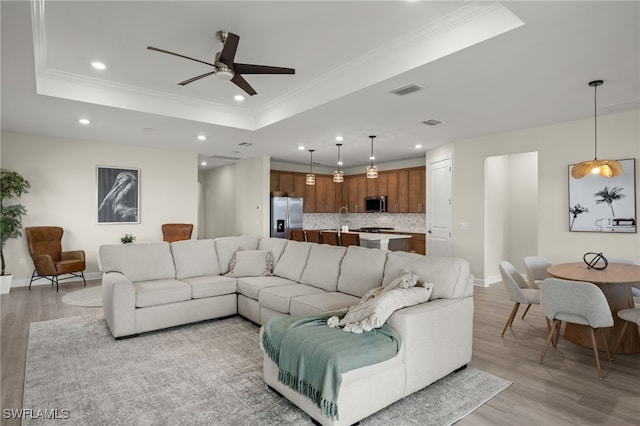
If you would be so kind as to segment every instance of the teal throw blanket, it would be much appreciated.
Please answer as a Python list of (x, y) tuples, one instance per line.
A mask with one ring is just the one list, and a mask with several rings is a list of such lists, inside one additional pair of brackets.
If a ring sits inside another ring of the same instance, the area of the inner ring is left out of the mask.
[(346, 310), (314, 316), (302, 317), (280, 317), (268, 319), (264, 324), (264, 331), (262, 341), (263, 348), (267, 354), (279, 367), (278, 381), (312, 400), (325, 416), (331, 419), (338, 419), (337, 401), (341, 382), (341, 374), (354, 369), (388, 360), (397, 354), (401, 345), (401, 338), (395, 331), (386, 325), (374, 330), (360, 334), (346, 332), (339, 328), (330, 328), (326, 325), (328, 317), (336, 315), (344, 317)]

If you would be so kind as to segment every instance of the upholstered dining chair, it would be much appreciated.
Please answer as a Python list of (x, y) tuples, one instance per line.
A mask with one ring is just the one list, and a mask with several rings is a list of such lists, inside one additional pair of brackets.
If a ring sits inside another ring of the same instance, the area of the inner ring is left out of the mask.
[(547, 268), (552, 265), (548, 259), (542, 256), (525, 256), (523, 260), (528, 284), (530, 288), (539, 289), (539, 286), (544, 279), (553, 277), (547, 272)]
[(306, 230), (306, 241), (309, 242), (321, 244), (322, 242), (321, 231), (319, 230)]
[(338, 236), (338, 232), (336, 231), (321, 231), (321, 239), (323, 244), (325, 244), (337, 246), (339, 245)]
[(185, 223), (166, 223), (161, 225), (163, 236), (163, 240), (169, 242), (185, 240), (191, 239), (193, 228), (193, 224)]
[(612, 314), (605, 296), (601, 289), (593, 283), (552, 278), (546, 278), (541, 285), (541, 305), (547, 319), (553, 322), (549, 332), (539, 361), (541, 364), (551, 342), (556, 347), (562, 321), (589, 326), (593, 351), (600, 381), (603, 379), (595, 333), (596, 328), (600, 333), (609, 361), (613, 361), (606, 340), (601, 328), (612, 327), (614, 323)]
[[(33, 281), (42, 278), (48, 279), (51, 283), (56, 285), (56, 292), (59, 289), (58, 280), (70, 279), (75, 277), (82, 278), (85, 287), (86, 281), (83, 272), (86, 268), (85, 257), (85, 252), (82, 250), (68, 251), (62, 251), (61, 240), (64, 232), (63, 228), (55, 226), (38, 226), (36, 227), (26, 227), (25, 230), (29, 251), (35, 267), (29, 285), (30, 290)], [(63, 278), (60, 278), (61, 275), (71, 275)]]
[[(637, 284), (631, 287), (630, 286), (634, 302), (636, 308), (640, 308), (640, 283)], [(607, 258), (609, 263), (616, 263), (629, 264), (638, 265), (638, 263), (630, 259), (613, 257)]]
[(295, 241), (304, 242), (306, 241), (305, 231), (302, 229), (291, 229), (290, 234), (290, 239)]
[(343, 246), (347, 247), (353, 245), (359, 246), (360, 244), (360, 237), (358, 233), (352, 232), (342, 232), (340, 235), (340, 240), (341, 246)]
[(531, 304), (540, 304), (540, 290), (536, 289), (530, 288), (518, 270), (508, 261), (503, 261), (499, 263), (499, 268), (503, 284), (510, 300), (514, 302), (514, 306), (503, 328), (501, 335), (503, 337), (507, 328), (511, 326), (520, 305), (524, 303), (528, 305), (522, 318), (525, 316)]
[(612, 352), (614, 354), (616, 353), (625, 333), (627, 328), (630, 323), (634, 323), (638, 326), (640, 326), (640, 308), (634, 308), (624, 309), (617, 312), (617, 316), (624, 321), (620, 334), (617, 340), (614, 348)]

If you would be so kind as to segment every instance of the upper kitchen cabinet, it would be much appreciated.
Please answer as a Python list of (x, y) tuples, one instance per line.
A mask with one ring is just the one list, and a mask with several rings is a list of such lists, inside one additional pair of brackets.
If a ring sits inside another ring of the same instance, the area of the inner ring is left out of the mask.
[(408, 185), (409, 181), (408, 176), (408, 171), (393, 171), (388, 173), (387, 178), (387, 211), (391, 213), (407, 213), (409, 208), (409, 198), (408, 196), (409, 192)]
[(315, 195), (316, 199), (315, 210), (319, 213), (332, 213), (337, 212), (336, 201), (336, 185), (333, 181), (333, 176), (316, 175)]
[(388, 174), (384, 173), (379, 173), (378, 178), (366, 179), (366, 196), (375, 196), (388, 195)]
[(426, 213), (426, 172), (425, 168), (420, 168), (418, 169), (411, 169), (408, 173), (408, 194), (409, 204), (408, 213)]
[(364, 206), (364, 199), (366, 196), (366, 175), (354, 175), (345, 179), (345, 183), (348, 183), (348, 211), (351, 213), (362, 213), (365, 211)]

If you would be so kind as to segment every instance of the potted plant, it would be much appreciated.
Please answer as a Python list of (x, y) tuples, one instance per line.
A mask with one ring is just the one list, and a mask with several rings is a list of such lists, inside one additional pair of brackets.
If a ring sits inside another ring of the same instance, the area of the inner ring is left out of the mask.
[(131, 234), (125, 234), (121, 239), (122, 244), (126, 244), (133, 243), (136, 239), (136, 237)]
[(5, 201), (9, 199), (16, 199), (22, 196), (23, 193), (28, 193), (31, 184), (18, 173), (4, 168), (0, 169), (0, 232), (1, 246), (0, 250), (1, 268), (0, 278), (1, 282), (0, 293), (8, 293), (11, 286), (11, 274), (6, 274), (5, 269), (5, 263), (4, 250), (6, 242), (10, 239), (21, 237), (22, 221), (22, 216), (28, 212), (22, 204), (13, 204), (5, 206)]

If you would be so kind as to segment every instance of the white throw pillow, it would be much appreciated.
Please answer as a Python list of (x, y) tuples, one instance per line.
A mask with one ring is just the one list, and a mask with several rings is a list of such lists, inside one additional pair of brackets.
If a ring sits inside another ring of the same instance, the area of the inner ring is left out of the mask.
[(346, 315), (340, 320), (336, 317), (332, 317), (327, 321), (328, 327), (339, 327), (343, 326), (345, 331), (356, 333), (361, 333), (382, 326), (386, 321), (396, 310), (407, 307), (426, 302), (428, 301), (432, 291), (432, 283), (425, 283), (424, 286), (416, 286), (408, 288), (394, 288), (355, 306), (350, 307)]
[(385, 287), (377, 287), (368, 291), (362, 298), (359, 303), (361, 304), (367, 301), (380, 295), (385, 292), (390, 291), (396, 288), (410, 288), (416, 286), (418, 282), (418, 275), (411, 272), (405, 272), (403, 275), (397, 278), (390, 283)]
[(270, 251), (262, 250), (240, 250), (235, 252), (229, 264), (229, 272), (225, 275), (237, 278), (242, 277), (268, 276), (272, 276), (273, 265), (274, 261), (273, 256)]

